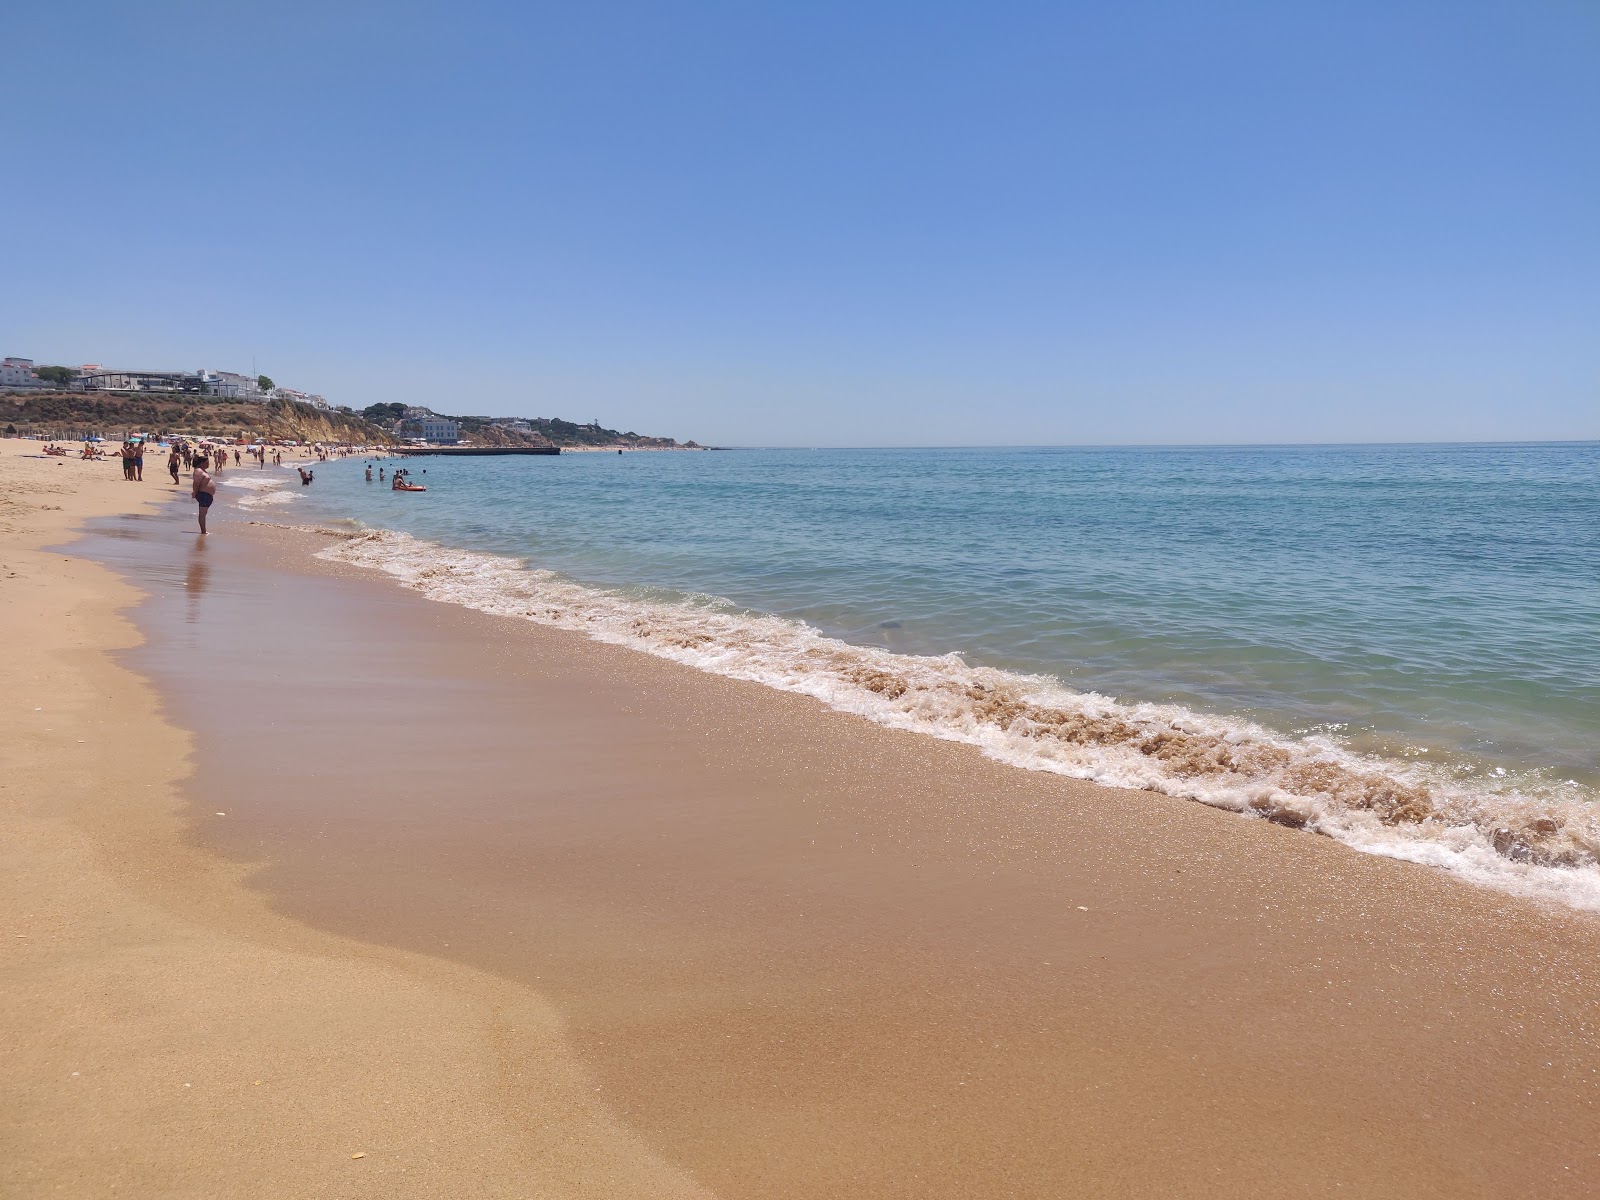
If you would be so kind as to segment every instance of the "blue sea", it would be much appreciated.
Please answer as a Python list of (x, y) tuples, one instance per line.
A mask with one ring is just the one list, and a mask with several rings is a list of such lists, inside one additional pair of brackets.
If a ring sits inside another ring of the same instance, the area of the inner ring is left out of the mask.
[(419, 458), (407, 464), (427, 493), (397, 493), (363, 478), (364, 459), (320, 463), (310, 489), (285, 472), (230, 468), (223, 480), (256, 517), (353, 533), (326, 554), (378, 570), (434, 598), (558, 625), (715, 671), (798, 691), (892, 726), (968, 742), (1015, 765), (1165, 792), (1338, 837), (1361, 849), (1440, 866), (1492, 885), (1600, 909), (1600, 443), (1441, 446), (779, 450), (563, 454), (559, 457)]

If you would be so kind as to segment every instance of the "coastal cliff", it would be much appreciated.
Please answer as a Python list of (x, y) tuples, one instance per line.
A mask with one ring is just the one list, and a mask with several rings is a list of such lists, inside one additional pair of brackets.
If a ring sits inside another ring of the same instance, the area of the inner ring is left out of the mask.
[(116, 439), (129, 432), (224, 437), (245, 436), (281, 440), (386, 444), (394, 441), (390, 433), (350, 411), (326, 410), (287, 399), (256, 403), (227, 398), (182, 394), (75, 393), (25, 392), (0, 395), (0, 421), (5, 429), (68, 440), (94, 433)]
[[(262, 402), (196, 394), (25, 391), (0, 393), (0, 431), (70, 440), (93, 434), (115, 439), (132, 432), (198, 436), (291, 439), (310, 442), (388, 444), (420, 437), (424, 432), (419, 414), (433, 410), (378, 403), (359, 413), (346, 408), (324, 409), (284, 398)], [(557, 418), (527, 418), (514, 421), (484, 416), (452, 416), (464, 444), (505, 448), (553, 446), (572, 449), (703, 449), (697, 442), (609, 429), (594, 423), (580, 424)]]

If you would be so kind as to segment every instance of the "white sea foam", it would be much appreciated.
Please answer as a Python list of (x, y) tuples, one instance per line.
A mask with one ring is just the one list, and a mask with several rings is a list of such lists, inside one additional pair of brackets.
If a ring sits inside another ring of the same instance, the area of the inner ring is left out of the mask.
[(238, 501), (237, 506), (242, 509), (252, 509), (286, 504), (296, 500), (296, 493), (285, 485), (290, 481), (280, 477), (257, 474), (234, 474), (220, 473), (217, 482), (222, 486), (244, 490), (251, 493)]
[(571, 630), (718, 674), (812, 696), (833, 707), (893, 727), (974, 745), (991, 757), (1016, 766), (1184, 798), (1332, 836), (1358, 850), (1445, 869), (1476, 883), (1600, 912), (1600, 805), (1576, 785), (1561, 793), (1500, 779), (1463, 783), (1437, 767), (1355, 754), (1326, 734), (1291, 738), (1250, 723), (1160, 704), (1125, 704), (1099, 694), (1071, 691), (1055, 679), (971, 666), (957, 656), (917, 657), (841, 642), (793, 620), (741, 611), (711, 596), (674, 603), (644, 600), (586, 586), (509, 558), (452, 549), (393, 532), (371, 530), (342, 539), (318, 557), (384, 572), (431, 599)]

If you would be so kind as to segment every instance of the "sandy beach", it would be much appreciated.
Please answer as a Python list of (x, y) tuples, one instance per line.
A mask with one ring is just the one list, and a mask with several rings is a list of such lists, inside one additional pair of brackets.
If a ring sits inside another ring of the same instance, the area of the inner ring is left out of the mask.
[(0, 606), (8, 636), (3, 810), (4, 1084), (0, 1091), (0, 1192), (9, 1197), (110, 1195), (204, 1197), (458, 1195), (704, 1195), (679, 1172), (656, 1158), (593, 1097), (593, 1084), (564, 1043), (552, 1013), (527, 989), (436, 959), (349, 941), (284, 918), (246, 884), (250, 871), (194, 845), (186, 797), (195, 763), (195, 738), (166, 720), (160, 695), (111, 657), (140, 639), (124, 614), (139, 594), (103, 567), (49, 550), (88, 517), (109, 513), (177, 526), (192, 543), (192, 505), (167, 509), (171, 482), (151, 471), (142, 485), (123, 482), (117, 464), (38, 458), (38, 443), (0, 441)]
[(430, 602), (374, 575), (314, 559), (323, 535), (257, 524), (223, 501), (204, 545), (163, 473), (125, 484), (114, 465), (39, 458), (37, 443), (0, 441), (0, 568), (13, 736), (4, 745), (5, 1073), (0, 1188), (6, 1195), (315, 1196), (1587, 1196), (1600, 1188), (1600, 921), (1254, 819), (1000, 765), (968, 747), (896, 732), (789, 695), (535, 625)]

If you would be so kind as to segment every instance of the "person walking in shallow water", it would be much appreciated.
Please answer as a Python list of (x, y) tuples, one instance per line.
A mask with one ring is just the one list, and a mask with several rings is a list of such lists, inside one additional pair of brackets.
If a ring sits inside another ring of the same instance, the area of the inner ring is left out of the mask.
[(180, 456), (179, 450), (175, 444), (170, 451), (167, 466), (174, 485), (179, 484)]
[(201, 535), (207, 535), (207, 517), (208, 511), (214, 500), (216, 485), (208, 469), (210, 464), (208, 457), (203, 454), (195, 457), (192, 478), (192, 494), (198, 505), (198, 522)]

